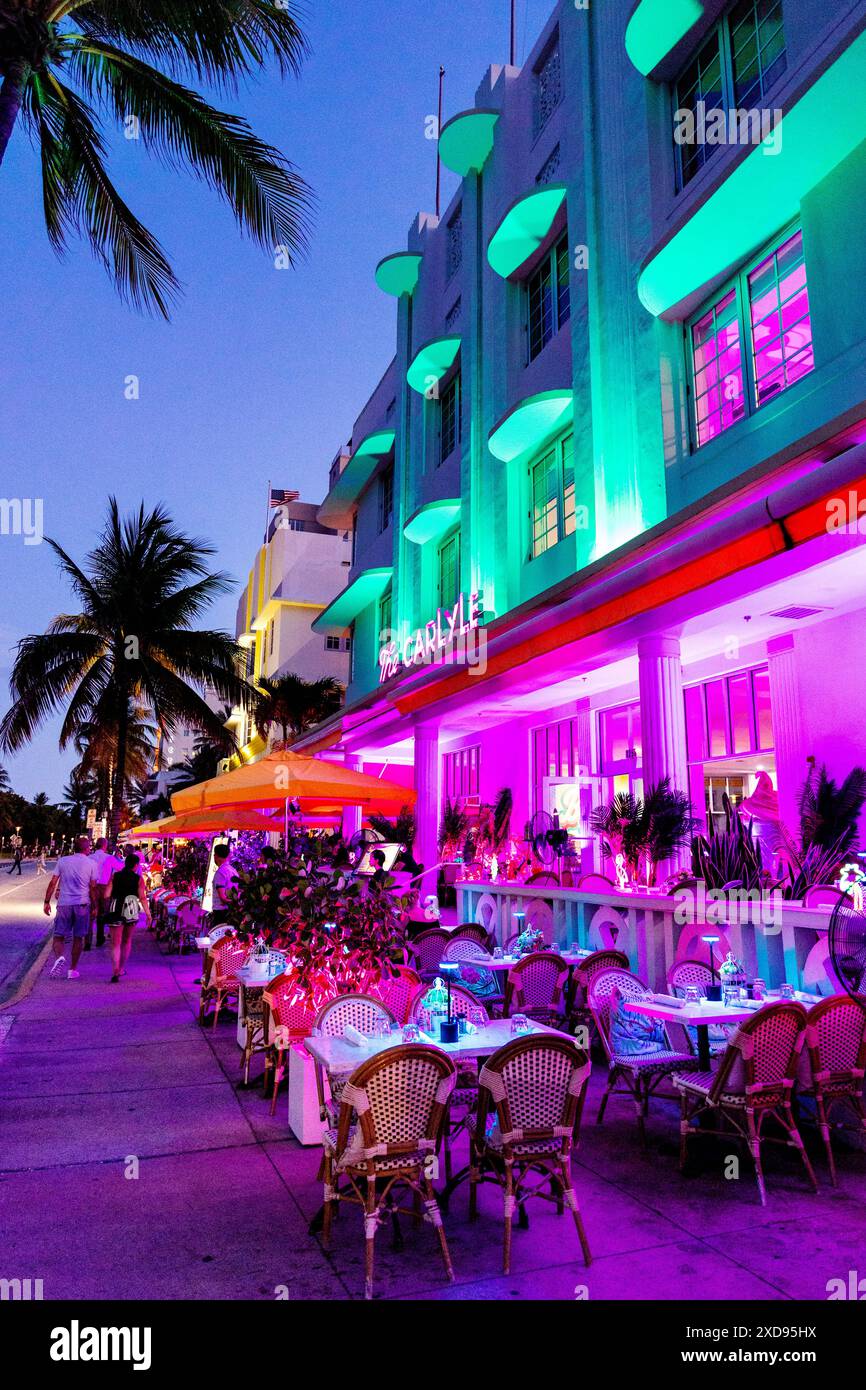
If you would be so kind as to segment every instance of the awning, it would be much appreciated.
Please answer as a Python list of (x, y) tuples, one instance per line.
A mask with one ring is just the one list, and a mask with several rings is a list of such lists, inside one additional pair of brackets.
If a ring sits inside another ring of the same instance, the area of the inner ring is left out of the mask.
[(281, 819), (267, 816), (257, 810), (244, 807), (227, 807), (221, 809), (201, 810), (185, 814), (178, 814), (167, 817), (163, 820), (135, 827), (127, 833), (129, 837), (138, 839), (168, 837), (175, 838), (202, 837), (229, 831), (251, 831), (281, 834), (283, 827)]
[(398, 298), (404, 294), (412, 295), (417, 284), (422, 257), (419, 253), (399, 252), (385, 257), (378, 265), (375, 272), (375, 279), (378, 286), (382, 291)]
[(460, 498), (434, 500), (425, 504), (414, 512), (404, 525), (403, 532), (405, 539), (417, 545), (423, 545), (437, 541), (456, 523), (460, 516), (462, 503)]
[(355, 504), (375, 473), (381, 459), (389, 454), (395, 445), (395, 430), (380, 430), (367, 435), (354, 451), (345, 467), (319, 508), (316, 516), (321, 524), (338, 528), (349, 524)]
[(755, 252), (798, 214), (803, 199), (862, 142), (866, 128), (866, 32), (855, 40), (783, 117), (776, 141), (755, 147), (686, 223), (646, 265), (637, 284), (642, 303), (655, 317), (673, 310), (673, 317), (685, 317), (675, 310), (684, 303), (690, 310), (695, 294)]
[(566, 195), (566, 187), (560, 183), (537, 189), (519, 199), (507, 212), (489, 241), (487, 253), (489, 263), (496, 273), (506, 279), (522, 266), (538, 249), (547, 237)]
[(442, 128), (439, 141), (439, 156), (443, 164), (449, 169), (464, 178), (469, 172), (481, 172), (493, 147), (495, 127), (499, 119), (499, 112), (487, 109), (470, 109), (452, 117)]
[(320, 633), (338, 633), (344, 631), (365, 608), (379, 599), (391, 581), (393, 574), (393, 567), (368, 568), (356, 576), (350, 583), (312, 623), (313, 630)]
[(564, 388), (542, 392), (525, 398), (512, 408), (494, 428), (489, 435), (488, 446), (494, 456), (504, 462), (509, 462), (515, 458), (537, 452), (550, 439), (573, 422), (573, 390)]
[(427, 394), (431, 389), (447, 372), (453, 364), (461, 345), (461, 337), (451, 335), (434, 339), (423, 346), (416, 354), (407, 371), (407, 380), (411, 388), (423, 395)]
[(638, 71), (647, 77), (703, 16), (704, 8), (700, 0), (640, 0), (626, 28), (625, 45), (629, 58)]
[(297, 802), (305, 814), (328, 814), (347, 806), (361, 806), (366, 812), (379, 811), (386, 813), (415, 802), (415, 790), (348, 768), (343, 764), (284, 749), (268, 755), (257, 762), (240, 767), (222, 776), (208, 780), (177, 792), (172, 797), (172, 808), (178, 814), (220, 807), (283, 808), (286, 802)]

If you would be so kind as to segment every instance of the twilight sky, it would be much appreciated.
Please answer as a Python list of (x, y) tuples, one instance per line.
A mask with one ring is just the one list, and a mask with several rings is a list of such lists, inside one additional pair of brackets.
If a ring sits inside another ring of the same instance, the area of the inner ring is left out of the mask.
[[(238, 234), (230, 211), (194, 180), (167, 172), (135, 142), (118, 141), (111, 166), (119, 190), (164, 246), (187, 292), (169, 325), (140, 317), (122, 304), (87, 249), (74, 242), (61, 263), (48, 246), (41, 215), (38, 160), (22, 130), (15, 131), (0, 172), (0, 299), (4, 343), (0, 352), (0, 497), (44, 498), (44, 531), (81, 559), (96, 538), (110, 492), (127, 508), (163, 500), (180, 526), (215, 543), (217, 564), (243, 583), (262, 532), (268, 479), (316, 501), (324, 495), (328, 465), (393, 353), (395, 304), (375, 287), (372, 273), (381, 256), (403, 248), (414, 213), (434, 206), (435, 146), (424, 138), (425, 118), (436, 110), (438, 65), (446, 66), (445, 118), (470, 105), (488, 64), (507, 60), (509, 0), (307, 0), (311, 56), (299, 81), (283, 83), (272, 73), (222, 104), (247, 116), (257, 133), (285, 151), (316, 190), (318, 205), (309, 257), (294, 271), (276, 271), (270, 259)], [(71, 601), (49, 549), (0, 534), (0, 703), (6, 709), (12, 648), (22, 634), (39, 631)], [(18, 757), (5, 760), (15, 789), (28, 797), (41, 790), (58, 800), (75, 753), (58, 753), (56, 720)], [(518, 0), (518, 61), (523, 60), (553, 7), (552, 0)], [(237, 590), (214, 610), (215, 623), (233, 630)], [(125, 399), (125, 379), (139, 377), (139, 400)], [(443, 207), (454, 189), (454, 176), (444, 172)]]

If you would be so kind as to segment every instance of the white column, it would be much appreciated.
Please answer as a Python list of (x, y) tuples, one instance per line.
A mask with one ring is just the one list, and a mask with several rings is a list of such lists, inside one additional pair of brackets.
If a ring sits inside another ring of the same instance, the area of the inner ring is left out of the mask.
[[(362, 826), (363, 812), (361, 806), (348, 806), (343, 809), (342, 820), (342, 834), (347, 841), (356, 833), (360, 831)], [(343, 758), (345, 766), (354, 771), (363, 771), (362, 759), (359, 755), (346, 752)]]
[(646, 788), (667, 776), (673, 789), (689, 792), (686, 748), (684, 702), (679, 638), (667, 635), (640, 638), (638, 645), (642, 748), (643, 783)]
[[(415, 806), (416, 832), (413, 851), (415, 859), (428, 870), (438, 863), (438, 836), (440, 817), (440, 761), (438, 727), (429, 725), (418, 725), (414, 731), (414, 763), (417, 798)], [(421, 884), (422, 894), (435, 891), (435, 877), (425, 878)]]
[(793, 634), (788, 634), (771, 640), (767, 643), (771, 710), (774, 738), (777, 789), (781, 821), (792, 834), (797, 835), (799, 823), (798, 797), (808, 769), (803, 745), (800, 698), (795, 658)]

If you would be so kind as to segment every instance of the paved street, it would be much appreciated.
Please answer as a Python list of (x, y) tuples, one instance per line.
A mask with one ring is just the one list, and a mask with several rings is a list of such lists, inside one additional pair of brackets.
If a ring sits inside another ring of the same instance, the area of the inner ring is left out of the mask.
[[(47, 963), (30, 995), (0, 1015), (0, 1228), (3, 1232), (1, 1277), (42, 1278), (46, 1298), (275, 1298), (283, 1285), (293, 1300), (363, 1296), (363, 1226), (357, 1209), (346, 1209), (337, 1223), (330, 1257), (307, 1229), (321, 1199), (317, 1149), (301, 1148), (287, 1130), (285, 1092), (272, 1119), (260, 1088), (240, 1090), (234, 1019), (227, 1014), (215, 1033), (196, 1022), (198, 957), (165, 957), (151, 935), (138, 933), (129, 975), (113, 987), (105, 950), (83, 955), (79, 982), (48, 978)], [(385, 1226), (377, 1240), (377, 1298), (546, 1299), (603, 1298), (824, 1299), (827, 1282), (861, 1266), (866, 1214), (866, 1154), (840, 1152), (840, 1188), (834, 1192), (810, 1135), (822, 1192), (811, 1196), (794, 1157), (769, 1155), (769, 1205), (760, 1208), (749, 1163), (743, 1161), (741, 1182), (724, 1181), (718, 1153), (688, 1179), (676, 1169), (678, 1114), (669, 1103), (652, 1107), (649, 1152), (641, 1153), (630, 1103), (614, 1101), (601, 1128), (594, 1124), (604, 1069), (596, 1062), (574, 1177), (595, 1259), (585, 1271), (570, 1221), (535, 1203), (529, 1230), (514, 1232), (513, 1274), (501, 1276), (502, 1198), (493, 1188), (482, 1189), (479, 1222), (468, 1224), (466, 1187), (457, 1191), (445, 1220), (458, 1282), (445, 1285), (429, 1226), (405, 1228), (405, 1250), (395, 1253)]]
[(50, 931), (49, 923), (42, 910), (42, 906), (47, 879), (43, 876), (37, 877), (33, 863), (24, 865), (21, 878), (16, 874), (8, 876), (8, 862), (5, 867), (0, 866), (0, 1007), (12, 996), (25, 973), (38, 954)]

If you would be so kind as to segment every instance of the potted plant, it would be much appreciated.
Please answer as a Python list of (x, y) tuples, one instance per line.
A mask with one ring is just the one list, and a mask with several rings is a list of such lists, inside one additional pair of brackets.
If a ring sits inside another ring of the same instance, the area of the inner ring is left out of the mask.
[(654, 887), (658, 865), (672, 857), (678, 849), (689, 844), (697, 822), (692, 814), (691, 804), (686, 794), (670, 787), (670, 778), (666, 777), (647, 789), (643, 798), (636, 798), (630, 793), (619, 793), (609, 802), (594, 809), (590, 819), (591, 828), (601, 837), (604, 853), (615, 861), (621, 854), (632, 884)]
[(828, 774), (825, 764), (818, 769), (813, 762), (799, 796), (799, 842), (780, 823), (779, 828), (779, 845), (781, 856), (786, 862), (789, 880), (783, 891), (787, 899), (800, 900), (811, 885), (834, 883), (842, 865), (858, 844), (860, 815), (866, 802), (866, 771), (859, 766), (852, 769), (839, 786)]

